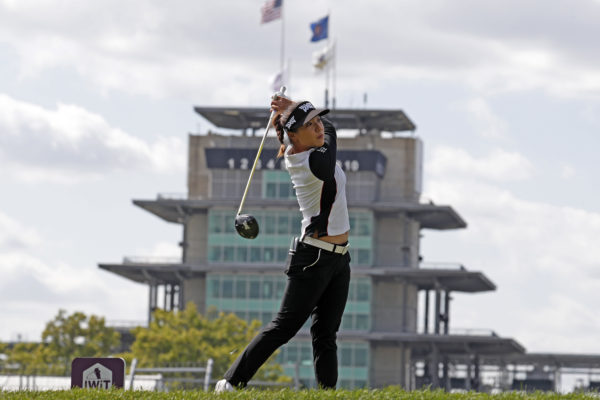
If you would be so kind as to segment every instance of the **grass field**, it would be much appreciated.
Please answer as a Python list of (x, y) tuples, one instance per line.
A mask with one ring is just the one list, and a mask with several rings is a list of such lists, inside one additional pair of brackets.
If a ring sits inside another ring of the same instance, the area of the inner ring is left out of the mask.
[(443, 391), (419, 391), (407, 392), (397, 388), (391, 387), (380, 390), (339, 390), (333, 391), (311, 390), (294, 391), (289, 389), (279, 390), (246, 390), (216, 395), (210, 392), (194, 391), (178, 391), (166, 393), (143, 391), (132, 391), (112, 390), (108, 391), (87, 389), (79, 389), (63, 391), (40, 391), (0, 392), (0, 400), (27, 400), (31, 399), (44, 400), (92, 400), (112, 400), (116, 399), (133, 400), (166, 400), (240, 399), (264, 400), (294, 399), (309, 400), (344, 399), (355, 400), (362, 399), (395, 400), (463, 400), (470, 399), (485, 400), (489, 399), (500, 400), (508, 400), (517, 399), (522, 400), (533, 399), (537, 400), (564, 399), (592, 399), (597, 400), (600, 396), (593, 393), (580, 394), (534, 393), (529, 394), (513, 392), (492, 395), (483, 393), (447, 393)]

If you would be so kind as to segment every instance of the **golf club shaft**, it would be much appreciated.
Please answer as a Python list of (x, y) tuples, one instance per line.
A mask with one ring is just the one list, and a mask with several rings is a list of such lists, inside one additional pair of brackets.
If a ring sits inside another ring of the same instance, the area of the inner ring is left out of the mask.
[(241, 213), (249, 188), (256, 166), (261, 154), (264, 142), (269, 130), (270, 126), (275, 115), (275, 111), (272, 111), (269, 120), (268, 124), (266, 128), (262, 139), (253, 165), (250, 174), (243, 196), (238, 210), (237, 215)]
[[(264, 142), (276, 113), (275, 111), (272, 111), (266, 128), (258, 150), (254, 163), (252, 167), (248, 181), (238, 210), (237, 215), (241, 214), (249, 188), (251, 181), (263, 148)], [(277, 95), (284, 95), (286, 88), (283, 85)]]

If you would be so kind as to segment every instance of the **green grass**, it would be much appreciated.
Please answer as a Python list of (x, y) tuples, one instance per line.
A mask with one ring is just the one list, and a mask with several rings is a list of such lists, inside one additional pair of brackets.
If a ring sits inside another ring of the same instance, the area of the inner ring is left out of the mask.
[(165, 400), (242, 399), (255, 400), (317, 399), (321, 400), (330, 399), (359, 400), (357, 399), (402, 400), (465, 400), (469, 399), (483, 400), (487, 399), (502, 400), (520, 400), (533, 399), (537, 400), (564, 399), (592, 399), (597, 400), (600, 396), (596, 394), (584, 394), (580, 393), (572, 394), (543, 393), (539, 392), (526, 394), (513, 392), (491, 395), (483, 393), (447, 393), (443, 391), (420, 391), (406, 392), (394, 386), (378, 390), (310, 390), (294, 391), (290, 389), (276, 390), (242, 390), (231, 393), (226, 393), (217, 395), (211, 392), (193, 391), (177, 391), (166, 393), (143, 391), (137, 391), (78, 389), (62, 391), (38, 391), (0, 392), (0, 399), (13, 400), (63, 400), (84, 400), (88, 399), (99, 400), (113, 400), (117, 399), (130, 400)]

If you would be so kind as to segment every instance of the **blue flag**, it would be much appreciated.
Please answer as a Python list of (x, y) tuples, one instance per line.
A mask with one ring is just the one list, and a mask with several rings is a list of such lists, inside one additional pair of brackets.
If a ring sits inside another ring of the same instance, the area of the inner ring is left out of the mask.
[(311, 42), (316, 42), (320, 40), (328, 38), (328, 16), (327, 16), (315, 22), (310, 24), (312, 31), (312, 35)]

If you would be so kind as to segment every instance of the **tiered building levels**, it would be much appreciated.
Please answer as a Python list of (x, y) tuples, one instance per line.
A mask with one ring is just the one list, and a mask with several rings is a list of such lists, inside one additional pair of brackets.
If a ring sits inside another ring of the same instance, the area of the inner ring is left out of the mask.
[[(483, 273), (458, 268), (422, 268), (419, 242), (422, 229), (448, 230), (466, 228), (466, 223), (451, 206), (421, 202), (423, 142), (412, 134), (416, 127), (401, 110), (335, 110), (330, 116), (338, 130), (353, 130), (356, 136), (338, 138), (338, 159), (347, 175), (347, 192), (351, 229), (350, 235), (352, 277), (349, 296), (339, 335), (339, 385), (348, 388), (399, 385), (411, 390), (426, 383), (438, 387), (458, 386), (475, 389), (480, 385), (480, 367), (483, 360), (524, 355), (524, 349), (515, 340), (494, 335), (450, 334), (450, 301), (452, 292), (481, 292), (495, 290), (495, 286)], [(218, 127), (242, 131), (241, 135), (211, 133), (189, 136), (188, 193), (182, 196), (160, 195), (155, 199), (134, 199), (134, 204), (170, 223), (182, 224), (181, 259), (174, 261), (127, 259), (122, 263), (98, 265), (103, 269), (149, 286), (149, 314), (158, 307), (170, 310), (180, 309), (189, 302), (194, 302), (202, 313), (212, 306), (224, 312), (231, 312), (248, 321), (257, 319), (267, 324), (278, 310), (286, 280), (283, 270), (291, 238), (300, 234), (300, 214), (288, 174), (277, 155), (278, 141), (268, 137), (248, 194), (244, 212), (254, 215), (260, 224), (260, 235), (254, 240), (242, 239), (235, 231), (234, 220), (261, 138), (254, 135), (268, 119), (269, 109), (195, 107), (196, 112)], [(291, 376), (298, 375), (304, 386), (314, 386), (311, 343), (307, 323), (297, 336), (280, 351), (277, 359)], [(464, 366), (463, 381), (451, 380), (449, 364)], [(419, 318), (419, 297), (425, 312)]]

